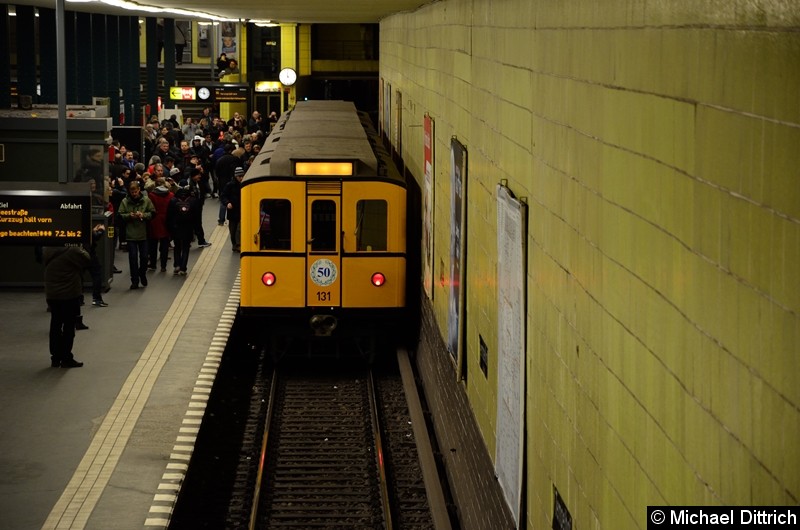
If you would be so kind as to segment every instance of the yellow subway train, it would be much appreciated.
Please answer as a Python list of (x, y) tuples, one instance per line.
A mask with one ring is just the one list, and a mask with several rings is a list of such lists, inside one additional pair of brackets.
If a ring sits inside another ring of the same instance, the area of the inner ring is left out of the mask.
[(341, 352), (343, 345), (372, 358), (379, 344), (401, 330), (406, 318), (407, 260), (407, 185), (379, 141), (367, 115), (357, 111), (353, 103), (341, 101), (303, 101), (281, 117), (243, 178), (241, 194), (241, 296), (239, 313), (253, 337), (270, 349), (273, 356), (281, 356), (288, 352)]

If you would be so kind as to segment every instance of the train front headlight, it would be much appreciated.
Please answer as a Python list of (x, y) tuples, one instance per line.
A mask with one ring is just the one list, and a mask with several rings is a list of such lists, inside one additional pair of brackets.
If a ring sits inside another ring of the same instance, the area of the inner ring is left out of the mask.
[(383, 286), (382, 285), (386, 282), (385, 277), (382, 273), (378, 272), (377, 272), (372, 275), (371, 280), (372, 284), (377, 287)]
[(276, 277), (274, 273), (270, 272), (266, 272), (261, 276), (262, 283), (266, 286), (270, 287), (276, 283)]

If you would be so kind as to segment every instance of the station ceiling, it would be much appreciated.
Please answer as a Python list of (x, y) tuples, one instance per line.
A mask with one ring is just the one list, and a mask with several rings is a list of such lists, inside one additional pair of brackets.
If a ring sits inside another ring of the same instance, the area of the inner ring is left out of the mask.
[[(190, 0), (139, 0), (125, 3), (130, 4), (127, 8), (121, 6), (122, 0), (66, 1), (65, 10), (72, 11), (124, 15), (152, 16), (181, 19), (188, 19), (193, 17), (167, 12), (154, 12), (136, 8), (137, 5), (190, 11), (230, 20), (269, 21), (280, 23), (375, 23), (392, 14), (405, 11), (412, 11), (420, 6), (436, 0)], [(56, 3), (51, 0), (11, 0), (10, 4), (54, 8)], [(209, 18), (201, 15), (196, 18), (201, 20)]]

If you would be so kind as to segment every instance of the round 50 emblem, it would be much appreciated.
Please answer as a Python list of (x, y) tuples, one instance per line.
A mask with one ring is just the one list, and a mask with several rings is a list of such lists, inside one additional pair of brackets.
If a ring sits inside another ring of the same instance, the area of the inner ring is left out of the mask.
[(324, 287), (329, 286), (335, 282), (338, 275), (338, 271), (335, 263), (327, 259), (319, 259), (312, 264), (310, 270), (310, 279), (317, 285)]

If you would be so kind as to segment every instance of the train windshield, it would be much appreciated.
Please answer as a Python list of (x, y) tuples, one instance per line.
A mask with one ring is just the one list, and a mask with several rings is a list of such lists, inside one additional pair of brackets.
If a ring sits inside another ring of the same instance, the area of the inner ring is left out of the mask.
[(384, 200), (359, 200), (356, 205), (356, 241), (357, 251), (387, 251), (387, 202)]
[(260, 205), (259, 238), (261, 250), (291, 250), (291, 202), (287, 199), (263, 199)]

